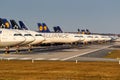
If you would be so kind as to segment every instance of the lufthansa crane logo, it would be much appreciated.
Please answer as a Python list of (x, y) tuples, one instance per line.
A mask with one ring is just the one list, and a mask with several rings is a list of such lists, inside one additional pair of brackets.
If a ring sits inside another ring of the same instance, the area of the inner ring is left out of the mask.
[(41, 27), (40, 25), (39, 30), (42, 31), (43, 29), (42, 25)]
[(47, 27), (45, 25), (44, 28), (45, 32), (47, 29)]
[(5, 25), (8, 29), (9, 27), (10, 26), (8, 22), (6, 22)]

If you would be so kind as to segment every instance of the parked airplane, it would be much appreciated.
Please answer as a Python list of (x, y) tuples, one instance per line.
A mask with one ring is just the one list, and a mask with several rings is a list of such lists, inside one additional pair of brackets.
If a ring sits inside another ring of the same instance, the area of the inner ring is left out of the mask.
[(45, 41), (41, 42), (44, 43), (73, 43), (78, 41), (81, 39), (79, 37), (74, 35), (75, 34), (65, 33), (60, 33), (50, 32), (50, 31), (45, 23), (40, 24), (42, 23), (38, 23), (38, 28), (40, 33), (41, 31), (42, 37), (43, 35), (45, 37)]
[[(76, 34), (78, 33), (73, 33), (73, 34), (82, 38), (84, 39), (82, 40), (78, 41), (81, 43), (81, 42), (84, 43), (93, 42), (94, 40), (92, 35), (88, 35), (84, 34), (86, 32), (83, 32), (83, 34), (78, 34), (80, 33)], [(61, 28), (58, 26), (57, 27), (53, 27), (54, 31), (57, 32), (63, 32)]]
[(24, 30), (21, 30), (21, 29), (17, 23), (16, 24), (15, 20), (10, 20), (12, 27), (13, 30), (16, 31), (20, 32), (25, 38), (26, 40), (22, 43), (19, 45), (28, 45), (28, 44), (33, 42), (35, 40), (33, 36), (31, 34)]
[(0, 29), (0, 47), (4, 47), (13, 46), (17, 45), (25, 41), (25, 39), (22, 35), (21, 33), (15, 31), (4, 29)]
[(25, 39), (22, 35), (22, 34), (16, 31), (5, 29), (7, 26), (9, 29), (10, 25), (10, 24), (6, 22), (4, 25), (3, 22), (1, 18), (0, 19), (0, 47), (6, 47), (15, 46), (25, 41)]
[[(8, 28), (9, 27), (5, 27), (8, 29), (12, 29), (10, 30), (16, 31), (20, 33), (25, 37), (25, 41), (22, 43), (18, 45), (20, 46), (21, 45), (25, 45), (31, 43), (33, 40), (34, 42), (34, 39), (31, 35), (31, 34), (24, 31), (20, 30), (20, 28), (17, 23), (13, 20), (10, 20), (11, 24), (10, 27)], [(6, 23), (10, 24), (7, 20), (8, 19), (2, 19), (4, 24)]]
[[(30, 45), (28, 46), (35, 45), (40, 43), (44, 40), (44, 36), (43, 38), (42, 35), (39, 33), (34, 31), (28, 30), (26, 29), (28, 28), (25, 28), (22, 22), (23, 21), (19, 21), (20, 25), (19, 27), (18, 24), (14, 21), (16, 20), (10, 20), (10, 21), (12, 25), (10, 28), (5, 27), (8, 29), (12, 29), (13, 31), (17, 31), (21, 33), (21, 35), (22, 33), (25, 38), (25, 41), (19, 45)], [(4, 23), (10, 23), (6, 20), (8, 19), (2, 19)]]
[(42, 34), (35, 31), (29, 30), (22, 21), (19, 21), (19, 22), (21, 29), (31, 34), (35, 39), (33, 42), (29, 43), (31, 45), (37, 45), (41, 43), (43, 43), (41, 42), (45, 40), (45, 39), (42, 35)]
[[(84, 38), (83, 42), (82, 40), (83, 43), (94, 42), (99, 42), (103, 41), (101, 42), (106, 41), (110, 41), (112, 39), (108, 36), (101, 35), (97, 35), (91, 34), (91, 32), (87, 29), (85, 30), (81, 30), (81, 32), (82, 33), (78, 35), (82, 35)], [(57, 27), (53, 27), (54, 31), (57, 32), (64, 32), (62, 30), (58, 25)], [(79, 31), (80, 31), (79, 29), (78, 32)], [(80, 33), (80, 32), (79, 32), (79, 33)]]

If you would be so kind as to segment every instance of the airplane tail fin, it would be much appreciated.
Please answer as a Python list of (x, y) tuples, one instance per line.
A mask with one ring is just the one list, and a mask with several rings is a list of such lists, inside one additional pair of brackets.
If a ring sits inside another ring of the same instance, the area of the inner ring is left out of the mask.
[(24, 21), (19, 21), (20, 28), (23, 30), (28, 30), (28, 29), (24, 23), (22, 22)]
[(46, 24), (44, 23), (42, 23), (43, 28), (44, 32), (50, 32), (50, 31)]
[(54, 32), (58, 32), (57, 27), (53, 27), (54, 31)]
[(87, 28), (86, 30), (86, 34), (91, 34), (91, 33)]
[(12, 27), (12, 29), (21, 29), (18, 24), (17, 24), (15, 20), (10, 20)]
[(61, 28), (58, 26), (54, 27), (53, 28), (56, 33), (57, 32), (61, 32), (62, 33), (63, 32)]
[(85, 34), (85, 30), (83, 28), (81, 31), (82, 34)]
[(80, 33), (80, 29), (79, 28), (77, 29), (78, 33)]
[(41, 23), (36, 23), (38, 24), (38, 28), (39, 32), (44, 32), (43, 27)]
[(5, 28), (8, 29), (12, 28), (12, 27), (8, 21), (7, 19), (2, 19), (4, 18), (0, 19), (0, 22), (1, 28)]
[(4, 27), (3, 26), (3, 22), (1, 18), (0, 19), (0, 28)]
[(57, 26), (57, 30), (60, 32), (63, 32), (61, 28), (59, 27), (61, 26)]
[(50, 32), (50, 31), (46, 24), (44, 23), (40, 24), (42, 23), (38, 23), (38, 27), (40, 32)]

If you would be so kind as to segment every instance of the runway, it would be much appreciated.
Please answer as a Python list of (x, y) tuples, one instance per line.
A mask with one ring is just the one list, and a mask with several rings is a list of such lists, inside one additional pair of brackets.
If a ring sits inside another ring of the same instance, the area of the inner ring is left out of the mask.
[[(51, 50), (40, 52), (39, 50), (35, 52), (33, 52), (29, 54), (0, 54), (0, 59), (3, 60), (3, 59), (8, 60), (52, 60), (67, 61), (77, 61), (75, 60), (82, 61), (119, 61), (116, 59), (109, 59), (103, 58), (106, 54), (107, 53), (112, 50), (108, 48), (112, 46), (113, 46), (113, 44), (99, 44), (101, 45), (87, 45), (79, 48), (63, 49)], [(115, 43), (114, 46), (115, 45), (116, 45)]]

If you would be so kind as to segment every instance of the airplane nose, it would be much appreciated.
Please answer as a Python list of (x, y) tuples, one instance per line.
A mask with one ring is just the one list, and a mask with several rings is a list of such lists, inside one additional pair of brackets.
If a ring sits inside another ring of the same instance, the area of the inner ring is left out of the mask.
[(85, 39), (83, 38), (78, 39), (81, 41), (82, 41)]
[(20, 43), (24, 42), (26, 40), (25, 37), (21, 36), (18, 37), (17, 36), (14, 40), (16, 41), (14, 42)]
[(40, 43), (45, 40), (45, 38), (41, 36), (39, 36), (38, 41), (38, 43)]
[(35, 37), (35, 39), (31, 44), (30, 42), (31, 45), (40, 44), (43, 40), (44, 42), (45, 38), (41, 36)]
[(30, 38), (29, 36), (29, 42), (33, 42), (35, 39), (35, 38), (31, 36)]
[(41, 36), (41, 42), (45, 40), (45, 38)]
[(26, 40), (22, 43), (21, 44), (21, 45), (25, 45), (30, 43), (34, 41), (35, 40), (34, 37), (30, 36), (24, 37), (25, 39)]
[(15, 46), (16, 45), (23, 43), (25, 40), (26, 39), (22, 36), (18, 36), (16, 37), (12, 37), (14, 38), (10, 37), (12, 38), (8, 39), (12, 41), (9, 41), (9, 45)]
[(77, 37), (73, 39), (73, 42), (79, 42), (80, 38), (78, 37)]

